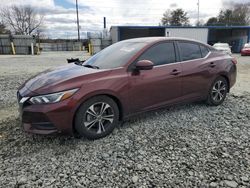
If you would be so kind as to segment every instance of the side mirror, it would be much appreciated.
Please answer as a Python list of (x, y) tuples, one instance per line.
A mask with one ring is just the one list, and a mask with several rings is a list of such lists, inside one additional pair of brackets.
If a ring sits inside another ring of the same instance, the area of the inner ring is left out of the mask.
[(139, 70), (151, 70), (153, 68), (154, 64), (154, 63), (148, 60), (141, 60), (137, 62), (136, 65), (136, 69)]

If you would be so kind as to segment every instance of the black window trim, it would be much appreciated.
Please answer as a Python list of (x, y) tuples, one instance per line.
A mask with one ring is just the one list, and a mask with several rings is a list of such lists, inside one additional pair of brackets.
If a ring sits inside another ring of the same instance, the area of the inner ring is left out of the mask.
[[(194, 61), (202, 59), (206, 59), (210, 54), (211, 52), (210, 48), (209, 48), (203, 44), (198, 42), (185, 40), (177, 40), (176, 43), (178, 48), (176, 49), (178, 49), (179, 59), (181, 63), (185, 62)], [(187, 43), (191, 43), (199, 46), (200, 51), (201, 55), (201, 58), (192, 59), (188, 60), (182, 60), (181, 52), (179, 44), (179, 42)], [(201, 49), (200, 47), (201, 45), (207, 48), (209, 52), (208, 53), (205, 57), (202, 57)]]
[(174, 40), (163, 40), (165, 41), (160, 41), (155, 43), (151, 45), (145, 50), (139, 54), (139, 55), (128, 67), (128, 72), (131, 72), (134, 68), (135, 63), (136, 63), (142, 54), (143, 54), (151, 48), (162, 43), (173, 43), (175, 54), (175, 62), (166, 64), (158, 65), (154, 65), (154, 67), (158, 67), (172, 64), (180, 63), (179, 60), (180, 60), (179, 55), (178, 49), (177, 48), (176, 41)]
[(207, 52), (206, 56), (202, 57), (202, 58), (206, 57), (209, 53), (210, 51), (208, 47), (203, 44), (199, 44), (199, 46), (201, 53), (201, 57), (202, 55), (202, 51), (201, 46), (207, 49), (208, 53)]

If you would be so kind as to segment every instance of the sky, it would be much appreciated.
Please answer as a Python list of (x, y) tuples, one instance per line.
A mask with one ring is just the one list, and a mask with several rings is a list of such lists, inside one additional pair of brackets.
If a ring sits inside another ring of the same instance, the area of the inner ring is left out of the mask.
[[(106, 17), (108, 31), (111, 26), (122, 25), (157, 26), (161, 21), (163, 13), (168, 9), (172, 10), (178, 8), (184, 9), (188, 14), (191, 24), (195, 24), (197, 22), (198, 12), (197, 0), (78, 0), (79, 8), (79, 17), (81, 38), (85, 38), (87, 32), (100, 32), (103, 28), (103, 17)], [(77, 37), (76, 13), (75, 4), (76, 0), (1, 0), (0, 8), (13, 5), (29, 5), (35, 7), (38, 12), (43, 15), (43, 24), (42, 31), (45, 36), (51, 38), (67, 38), (72, 39)], [(200, 0), (200, 20), (206, 22), (209, 17), (217, 16), (223, 4), (227, 3), (231, 1), (235, 2), (250, 3), (250, 0)]]

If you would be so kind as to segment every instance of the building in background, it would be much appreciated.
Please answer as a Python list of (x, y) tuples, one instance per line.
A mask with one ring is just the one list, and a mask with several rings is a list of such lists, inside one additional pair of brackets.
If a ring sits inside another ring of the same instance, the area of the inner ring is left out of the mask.
[(112, 26), (110, 30), (111, 39), (113, 43), (123, 40), (132, 38), (143, 37), (158, 36), (177, 37), (181, 37), (198, 40), (211, 45), (218, 42), (222, 42), (230, 44), (233, 52), (240, 52), (240, 51), (244, 44), (250, 41), (250, 26), (203, 26), (199, 27), (189, 26), (184, 27), (164, 26)]

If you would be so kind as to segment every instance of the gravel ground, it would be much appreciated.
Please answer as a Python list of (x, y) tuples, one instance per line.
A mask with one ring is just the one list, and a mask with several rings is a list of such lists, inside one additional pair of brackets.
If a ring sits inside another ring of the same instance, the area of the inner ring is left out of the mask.
[(48, 53), (48, 52), (38, 56), (34, 56), (18, 55), (14, 56), (10, 55), (4, 55), (0, 56), (0, 84), (1, 82), (0, 89), (1, 93), (0, 98), (0, 107), (5, 106), (5, 107), (15, 103), (16, 93), (18, 87), (26, 80), (32, 76), (47, 69), (66, 64), (67, 63), (66, 59), (71, 57), (83, 59), (87, 57), (87, 52), (66, 52), (60, 53), (52, 52)]
[[(81, 56), (80, 52), (58, 54), (50, 53), (39, 56), (0, 56), (0, 135), (0, 187), (242, 187), (250, 187), (250, 91), (250, 84), (245, 82), (250, 78), (247, 72), (250, 68), (250, 57), (243, 59), (238, 56), (239, 64), (238, 82), (223, 104), (217, 107), (210, 107), (202, 103), (197, 103), (181, 105), (143, 114), (125, 122), (109, 136), (100, 140), (92, 141), (57, 135), (51, 136), (27, 135), (21, 130), (16, 109), (15, 93), (18, 86), (28, 77), (49, 67), (65, 64), (65, 58), (70, 57)], [(13, 62), (14, 66), (5, 66)]]

